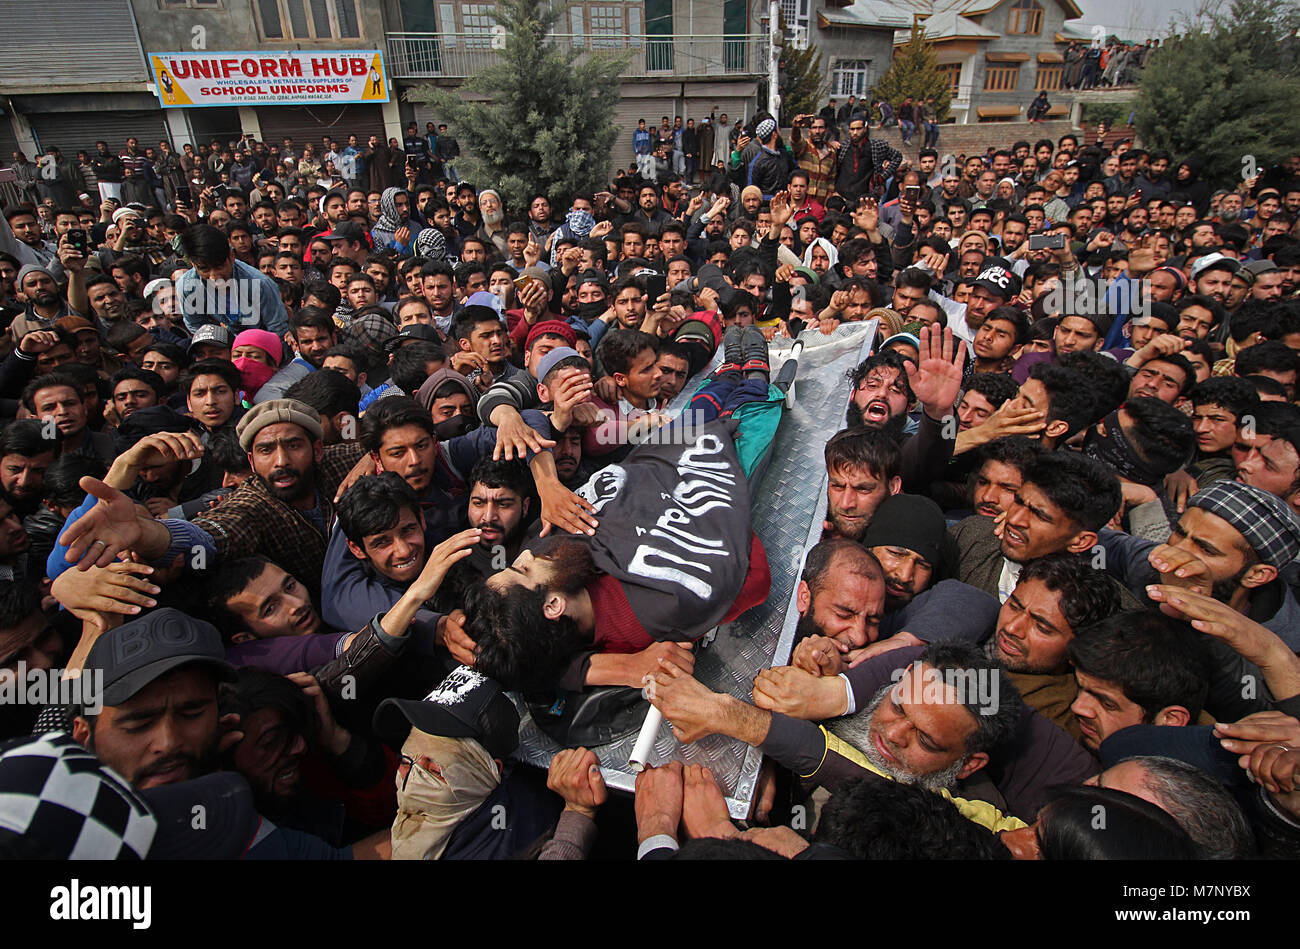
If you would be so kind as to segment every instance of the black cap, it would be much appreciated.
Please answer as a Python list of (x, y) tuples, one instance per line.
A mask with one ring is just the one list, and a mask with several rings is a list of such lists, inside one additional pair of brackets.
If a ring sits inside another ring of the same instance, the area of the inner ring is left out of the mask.
[(367, 244), (365, 230), (358, 224), (349, 220), (345, 220), (336, 224), (332, 232), (317, 235), (312, 239), (322, 239), (327, 241), (338, 240), (346, 240)]
[(505, 759), (519, 745), (520, 716), (497, 682), (467, 666), (463, 665), (452, 671), (425, 700), (386, 699), (377, 706), (373, 721), (374, 730), (391, 748), (400, 749), (413, 727), (423, 733), (443, 737), (476, 739), (493, 757)]
[(915, 552), (937, 570), (941, 568), (947, 531), (946, 520), (942, 510), (932, 499), (918, 495), (899, 494), (886, 497), (873, 516), (861, 543), (863, 547), (886, 546), (899, 546)]
[(1021, 287), (1020, 279), (1011, 269), (1000, 264), (988, 265), (986, 260), (986, 266), (980, 272), (974, 280), (974, 286), (981, 287), (995, 294), (999, 295), (1005, 300), (1011, 300), (1019, 294)]
[(193, 618), (173, 608), (162, 608), (103, 634), (89, 651), (85, 668), (101, 671), (103, 676), (103, 705), (119, 706), (161, 676), (182, 665), (199, 662), (208, 665), (225, 681), (234, 681), (234, 670), (226, 660), (220, 634), (212, 624)]
[[(187, 781), (163, 785), (138, 792), (148, 804), (159, 825), (147, 858), (153, 860), (187, 859), (224, 860), (242, 858), (256, 836), (262, 820), (257, 812), (252, 791), (243, 775), (235, 771), (221, 771)], [(194, 818), (195, 813), (203, 813), (203, 820), (196, 825)]]
[(417, 323), (409, 325), (401, 330), (398, 334), (384, 342), (384, 352), (391, 353), (408, 341), (414, 340), (431, 342), (439, 344), (443, 343), (443, 338), (435, 326)]

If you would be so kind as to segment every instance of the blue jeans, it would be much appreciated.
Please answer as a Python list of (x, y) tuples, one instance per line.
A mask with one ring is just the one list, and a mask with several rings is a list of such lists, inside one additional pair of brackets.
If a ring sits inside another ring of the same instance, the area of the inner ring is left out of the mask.
[(907, 143), (915, 132), (915, 124), (911, 121), (899, 119), (899, 124), (903, 141)]

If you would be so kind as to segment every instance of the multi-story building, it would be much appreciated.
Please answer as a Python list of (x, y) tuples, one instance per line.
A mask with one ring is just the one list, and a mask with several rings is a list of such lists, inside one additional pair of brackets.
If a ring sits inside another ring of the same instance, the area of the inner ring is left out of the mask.
[[(663, 116), (702, 119), (715, 110), (732, 119), (752, 114), (759, 77), (767, 71), (766, 37), (761, 31), (757, 11), (767, 5), (754, 0), (571, 0), (552, 40), (562, 48), (587, 53), (605, 51), (631, 54), (630, 63), (623, 72), (616, 118), (621, 133), (611, 153), (615, 167), (626, 166), (632, 157), (632, 135), (641, 117), (653, 128)], [(397, 95), (420, 83), (457, 89), (480, 68), (496, 61), (494, 3), (457, 0), (388, 0), (390, 31), (387, 38), (388, 63)], [(443, 120), (430, 105), (403, 101), (400, 108), (420, 123)]]
[[(31, 155), (55, 144), (71, 158), (79, 148), (91, 150), (98, 138), (119, 150), (129, 135), (137, 137), (143, 147), (167, 138), (177, 147), (187, 142), (234, 139), (244, 132), (273, 142), (288, 134), (299, 142), (320, 142), (322, 135), (376, 134), (401, 135), (399, 113), (383, 76), (382, 93), (364, 102), (345, 94), (303, 97), (290, 104), (249, 103), (239, 96), (184, 99), (159, 94), (160, 65), (189, 56), (197, 72), (215, 69), (211, 64), (231, 61), (237, 77), (242, 64), (284, 60), (276, 53), (299, 51), (326, 58), (341, 51), (380, 53), (386, 32), (384, 0), (47, 0), (35, 5), (19, 0), (0, 0), (9, 30), (0, 35), (0, 97), (7, 101), (6, 122), (0, 123), (0, 152), (6, 160), (16, 147)], [(247, 84), (270, 88), (261, 78)]]
[(1051, 118), (1068, 115), (1072, 97), (1062, 90), (1064, 35), (1077, 33), (1066, 28), (1066, 21), (1083, 15), (1074, 0), (804, 0), (781, 0), (782, 11), (790, 31), (802, 30), (823, 53), (831, 96), (841, 103), (850, 95), (869, 95), (872, 86), (887, 70), (895, 49), (908, 41), (914, 21), (923, 27), (927, 39), (934, 44), (940, 68), (952, 79), (951, 116), (958, 122), (1007, 121), (1025, 117), (1025, 109), (1041, 89), (1049, 92)]

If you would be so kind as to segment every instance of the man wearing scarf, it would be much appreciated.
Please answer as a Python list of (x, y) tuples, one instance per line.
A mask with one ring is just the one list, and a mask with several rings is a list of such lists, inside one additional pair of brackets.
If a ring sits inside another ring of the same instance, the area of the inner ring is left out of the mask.
[(380, 201), (381, 217), (370, 233), (376, 250), (391, 249), (403, 256), (412, 256), (416, 236), (422, 231), (418, 223), (411, 222), (408, 193), (403, 188), (389, 187), (383, 191)]

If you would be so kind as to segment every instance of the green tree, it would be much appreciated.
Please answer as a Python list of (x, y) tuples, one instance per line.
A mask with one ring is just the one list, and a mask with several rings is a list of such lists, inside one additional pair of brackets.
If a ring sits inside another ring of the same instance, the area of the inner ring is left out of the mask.
[(600, 190), (608, 179), (610, 153), (619, 132), (613, 118), (620, 95), (619, 77), (629, 61), (626, 57), (559, 49), (548, 37), (564, 13), (564, 5), (556, 0), (499, 0), (494, 11), (497, 22), (506, 31), (500, 61), (478, 71), (457, 92), (424, 84), (406, 92), (407, 100), (432, 103), (446, 118), (466, 152), (457, 162), (465, 179), (495, 187), (515, 214), (524, 210), (534, 190), (563, 199), (580, 190)]
[(1136, 130), (1147, 148), (1168, 150), (1179, 159), (1194, 156), (1200, 160), (1204, 176), (1218, 182), (1240, 180), (1245, 173), (1278, 159), (1300, 140), (1300, 116), (1295, 105), (1300, 99), (1300, 65), (1297, 61), (1295, 36), (1300, 19), (1293, 0), (1235, 0), (1225, 12), (1219, 7), (1183, 24), (1181, 34), (1163, 42), (1143, 69), (1137, 102)]
[(896, 50), (888, 70), (871, 89), (872, 102), (884, 99), (896, 108), (907, 95), (917, 101), (933, 97), (935, 101), (936, 122), (948, 117), (952, 88), (950, 78), (939, 70), (934, 45), (926, 40), (923, 26), (914, 24), (908, 42)]

